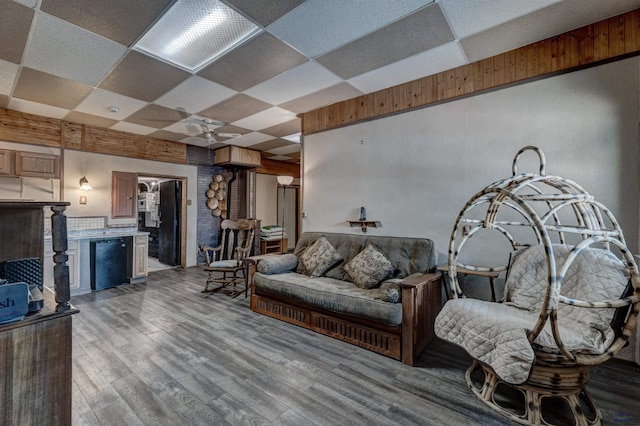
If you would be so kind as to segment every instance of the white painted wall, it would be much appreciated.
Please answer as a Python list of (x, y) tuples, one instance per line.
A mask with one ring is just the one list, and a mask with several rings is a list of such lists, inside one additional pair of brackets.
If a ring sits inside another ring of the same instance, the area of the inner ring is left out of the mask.
[[(630, 58), (625, 60), (388, 117), (303, 137), (303, 209), (309, 216), (303, 220), (302, 231), (360, 233), (359, 228), (348, 228), (345, 221), (357, 218), (360, 206), (366, 207), (368, 219), (382, 221), (383, 228), (367, 230), (370, 234), (379, 235), (427, 237), (434, 240), (439, 250), (446, 253), (451, 231), (456, 217), (469, 198), (490, 183), (510, 176), (513, 157), (522, 146), (531, 145), (539, 146), (547, 156), (547, 175), (559, 175), (574, 180), (612, 210), (622, 227), (629, 247), (635, 253), (639, 253), (639, 134), (638, 130), (640, 87), (639, 82), (640, 58)], [(482, 245), (466, 255), (466, 260), (479, 265), (496, 253), (491, 245)], [(639, 362), (640, 343), (633, 342), (631, 348), (619, 355)], [(530, 167), (521, 167), (520, 171), (536, 171), (538, 166), (529, 160)]]
[(359, 233), (359, 229), (347, 227), (345, 221), (357, 218), (360, 206), (366, 207), (368, 219), (382, 221), (383, 228), (369, 230), (371, 234), (430, 237), (441, 251), (446, 251), (453, 223), (460, 210), (471, 196), (493, 181), (510, 176), (512, 159), (518, 150), (525, 145), (536, 145), (545, 152), (547, 159), (547, 174), (564, 176), (574, 180), (611, 209), (621, 223), (630, 248), (638, 253), (639, 197), (638, 174), (639, 58), (626, 60), (389, 117), (307, 136), (304, 140), (303, 161), (304, 172), (303, 209), (309, 216), (303, 220), (303, 231), (317, 231)]
[[(111, 195), (112, 171), (135, 172), (146, 175), (157, 175), (187, 178), (186, 198), (193, 200), (197, 200), (197, 167), (101, 154), (65, 150), (62, 172), (64, 179), (63, 195), (60, 199), (60, 179), (52, 179), (23, 178), (22, 194), (20, 180), (16, 178), (0, 177), (0, 199), (32, 199), (38, 201), (67, 201), (71, 203), (65, 213), (68, 217), (106, 216), (109, 225), (120, 224), (137, 224), (137, 219), (111, 219)], [(197, 211), (196, 204), (192, 202), (192, 206), (187, 206), (186, 266), (197, 265)], [(0, 148), (61, 155), (60, 149), (5, 142), (0, 141)], [(94, 190), (85, 192), (79, 189), (79, 179), (85, 175)], [(87, 205), (79, 205), (80, 195), (87, 197)], [(51, 193), (52, 181), (54, 190), (53, 197)]]
[[(111, 195), (112, 171), (135, 172), (142, 175), (160, 175), (187, 179), (186, 190), (187, 200), (197, 200), (197, 166), (192, 166), (168, 163), (76, 151), (65, 150), (64, 170), (65, 174), (64, 199), (72, 203), (65, 212), (69, 216), (108, 216), (108, 224), (137, 224), (136, 218), (130, 219), (111, 219)], [(197, 209), (196, 203), (192, 201), (191, 206), (187, 205), (186, 266), (192, 266), (197, 264)], [(94, 190), (85, 192), (79, 189), (78, 180), (85, 175)], [(80, 195), (87, 196), (87, 205), (79, 205)]]
[(278, 190), (277, 176), (257, 173), (256, 176), (256, 218), (261, 219), (261, 223), (263, 226), (270, 225), (276, 225), (278, 216), (277, 209), (277, 188)]

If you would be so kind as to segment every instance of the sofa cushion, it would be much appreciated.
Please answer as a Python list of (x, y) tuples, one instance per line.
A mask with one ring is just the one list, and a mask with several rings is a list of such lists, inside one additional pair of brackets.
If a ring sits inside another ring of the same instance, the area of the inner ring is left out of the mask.
[(298, 265), (298, 260), (296, 256), (292, 254), (283, 254), (285, 255), (274, 256), (261, 259), (258, 263), (256, 267), (257, 271), (266, 274), (278, 274), (289, 271), (293, 270)]
[(254, 275), (253, 281), (256, 291), (266, 291), (272, 294), (276, 294), (296, 299), (311, 305), (327, 310), (373, 320), (389, 325), (398, 325), (402, 323), (402, 305), (380, 301), (380, 288), (368, 290), (359, 288), (351, 283), (326, 277), (313, 278), (307, 275), (292, 272), (277, 275), (269, 275), (258, 273)]
[(326, 237), (322, 236), (314, 243), (305, 250), (300, 257), (300, 261), (304, 266), (308, 273), (313, 277), (318, 277), (323, 275), (330, 269), (334, 267), (344, 259), (339, 254), (333, 247)]
[[(305, 232), (300, 236), (293, 253), (299, 257), (307, 248), (322, 236), (325, 236), (342, 257), (347, 262), (357, 255), (369, 242), (376, 244), (386, 256), (397, 268), (397, 278), (404, 278), (414, 273), (424, 273), (434, 271), (437, 263), (437, 251), (433, 241), (426, 238), (393, 237), (362, 234), (351, 234), (320, 232)], [(351, 281), (351, 277), (346, 273), (342, 264), (326, 272), (325, 276), (346, 281)], [(300, 261), (295, 272), (306, 274), (307, 272)]]
[(363, 250), (344, 265), (344, 269), (352, 279), (355, 285), (361, 288), (370, 289), (378, 286), (385, 278), (390, 278), (395, 270), (395, 266), (387, 258), (375, 244), (369, 243)]

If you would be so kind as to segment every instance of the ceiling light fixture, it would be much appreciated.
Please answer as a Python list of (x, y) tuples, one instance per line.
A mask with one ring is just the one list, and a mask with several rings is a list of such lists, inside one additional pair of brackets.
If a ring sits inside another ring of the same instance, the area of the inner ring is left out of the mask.
[(153, 26), (135, 45), (134, 49), (153, 56), (192, 72), (199, 70), (258, 32), (260, 28), (226, 5), (218, 0), (178, 0)]

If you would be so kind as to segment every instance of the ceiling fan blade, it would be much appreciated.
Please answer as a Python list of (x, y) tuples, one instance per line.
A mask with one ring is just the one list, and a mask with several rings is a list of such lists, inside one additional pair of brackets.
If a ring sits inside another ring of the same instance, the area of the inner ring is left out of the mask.
[(185, 126), (186, 130), (190, 133), (197, 133), (202, 132), (201, 128), (194, 124), (186, 124)]
[(176, 110), (180, 116), (182, 120), (191, 116), (191, 114), (186, 111), (183, 107), (178, 107), (174, 110)]
[(215, 134), (220, 137), (229, 138), (237, 138), (242, 136), (243, 135), (239, 133), (235, 133), (219, 132), (221, 133), (216, 132)]

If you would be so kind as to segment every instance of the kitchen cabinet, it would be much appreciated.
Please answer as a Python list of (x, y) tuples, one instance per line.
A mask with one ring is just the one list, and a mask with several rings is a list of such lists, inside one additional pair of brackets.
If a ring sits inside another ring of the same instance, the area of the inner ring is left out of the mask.
[(132, 279), (144, 277), (148, 276), (148, 236), (146, 235), (137, 235), (133, 237), (133, 245), (132, 268)]
[(10, 150), (0, 149), (0, 175), (6, 175), (10, 176), (13, 175), (13, 163), (14, 152)]
[(8, 149), (0, 149), (0, 176), (25, 177), (33, 177), (49, 179), (56, 179), (60, 178), (60, 156), (56, 155), (32, 152), (7, 150)]
[(34, 177), (56, 179), (60, 177), (59, 162), (59, 156), (47, 154), (19, 151), (15, 151), (15, 173), (17, 176), (28, 177)]
[[(67, 264), (69, 267), (69, 286), (72, 293), (80, 287), (80, 258), (79, 241), (68, 241), (68, 248), (66, 253), (68, 257)], [(54, 284), (53, 267), (55, 266), (53, 259), (54, 252), (50, 241), (45, 241), (44, 250), (43, 284), (53, 289)]]

